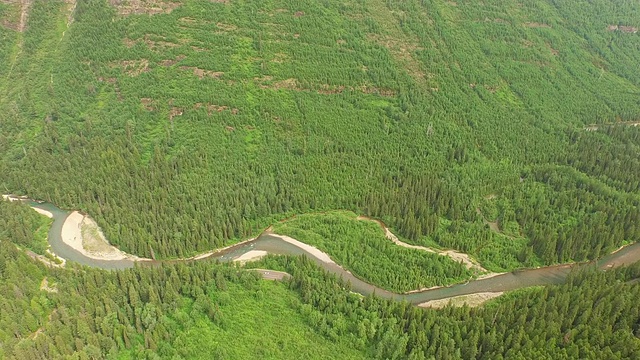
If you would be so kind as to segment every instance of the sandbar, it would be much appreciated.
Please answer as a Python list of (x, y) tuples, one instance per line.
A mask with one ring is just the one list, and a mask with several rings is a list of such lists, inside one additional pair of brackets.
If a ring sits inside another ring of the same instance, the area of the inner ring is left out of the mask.
[(251, 261), (255, 261), (260, 259), (268, 254), (268, 252), (267, 251), (259, 250), (251, 250), (234, 259), (233, 261), (236, 262), (245, 263)]
[(483, 292), (466, 295), (456, 296), (437, 300), (433, 300), (422, 303), (417, 306), (427, 308), (442, 308), (450, 304), (456, 307), (460, 307), (465, 304), (471, 307), (475, 307), (480, 305), (487, 301), (495, 298), (501, 296), (504, 292)]
[(314, 247), (306, 244), (288, 236), (275, 234), (271, 233), (270, 236), (276, 237), (295, 246), (304, 250), (315, 257), (321, 261), (325, 263), (336, 264), (329, 256), (329, 255)]
[(109, 244), (101, 231), (93, 219), (74, 210), (66, 219), (62, 227), (61, 235), (63, 242), (82, 254), (87, 257), (98, 260), (123, 260), (127, 259), (136, 261), (141, 259), (135, 256), (127, 254), (120, 250)]

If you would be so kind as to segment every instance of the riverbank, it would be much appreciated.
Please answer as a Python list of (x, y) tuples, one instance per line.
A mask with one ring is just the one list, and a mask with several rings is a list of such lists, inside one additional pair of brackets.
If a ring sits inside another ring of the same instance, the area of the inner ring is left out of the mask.
[(252, 238), (245, 240), (225, 247), (216, 249), (200, 254), (187, 258), (180, 258), (176, 260), (178, 261), (189, 261), (200, 260), (205, 259), (214, 255), (217, 253), (236, 247), (243, 245), (256, 240), (258, 238)]
[(61, 233), (62, 241), (66, 244), (86, 257), (96, 260), (118, 261), (119, 260), (146, 261), (151, 261), (151, 259), (137, 257), (126, 253), (109, 244), (104, 235), (93, 219), (76, 211), (68, 215), (62, 227)]
[(256, 261), (268, 255), (268, 252), (263, 250), (252, 250), (248, 252), (232, 260), (241, 264), (241, 265), (247, 262), (252, 261)]
[(310, 254), (319, 260), (325, 263), (329, 264), (333, 264), (342, 267), (333, 261), (329, 256), (329, 255), (314, 247), (310, 245), (306, 244), (288, 236), (275, 234), (270, 232), (269, 235), (273, 237), (278, 238), (303, 250)]
[(438, 309), (443, 308), (448, 305), (456, 307), (460, 307), (466, 305), (471, 307), (475, 307), (479, 306), (488, 301), (501, 296), (505, 292), (482, 292), (478, 293), (451, 297), (446, 299), (433, 300), (418, 304), (419, 307), (428, 308), (434, 308)]
[[(408, 302), (415, 305), (431, 306), (435, 307), (451, 299), (464, 303), (475, 304), (489, 299), (488, 293), (501, 293), (526, 287), (563, 283), (573, 267), (591, 265), (595, 262), (575, 264), (565, 264), (532, 269), (526, 269), (504, 274), (488, 273), (466, 282), (448, 286), (414, 290), (404, 294), (396, 294), (362, 281), (333, 261), (329, 255), (314, 247), (287, 236), (274, 234), (269, 227), (258, 238), (250, 239), (219, 249), (185, 259), (170, 260), (166, 262), (202, 260), (206, 259), (226, 262), (235, 260), (241, 262), (257, 259), (267, 254), (296, 255), (306, 254), (325, 270), (339, 276), (351, 284), (351, 289), (363, 295), (375, 294), (384, 298)], [(28, 199), (8, 196), (2, 197), (29, 202), (32, 208), (43, 210), (43, 214), (52, 213), (54, 221), (49, 232), (49, 243), (54, 254), (85, 265), (105, 269), (123, 269), (134, 266), (135, 261), (151, 261), (125, 253), (110, 245), (95, 222), (91, 218), (76, 211), (71, 213), (59, 209), (48, 203), (33, 202)], [(640, 260), (640, 242), (622, 247), (597, 262), (599, 268), (604, 269), (631, 264)], [(274, 271), (262, 269), (260, 274), (266, 279), (277, 279), (284, 275)], [(425, 250), (429, 248), (407, 244), (397, 240), (396, 245)], [(386, 229), (389, 238), (398, 238)], [(46, 260), (33, 256), (38, 261)], [(158, 264), (163, 261), (153, 261)]]
[(383, 222), (364, 216), (358, 216), (356, 220), (364, 220), (376, 222), (381, 227), (385, 233), (385, 236), (395, 244), (402, 247), (434, 253), (442, 256), (446, 256), (457, 262), (461, 262), (469, 269), (474, 269), (480, 272), (487, 273), (483, 275), (495, 276), (500, 274), (490, 272), (481, 266), (478, 262), (474, 260), (467, 254), (452, 250), (440, 250), (432, 248), (410, 244), (400, 241)]

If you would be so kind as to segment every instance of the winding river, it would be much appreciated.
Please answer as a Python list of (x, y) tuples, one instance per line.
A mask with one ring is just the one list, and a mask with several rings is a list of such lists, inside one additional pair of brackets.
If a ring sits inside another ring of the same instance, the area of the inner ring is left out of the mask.
[[(256, 239), (235, 245), (205, 257), (200, 257), (197, 261), (206, 259), (227, 262), (231, 261), (252, 250), (261, 250), (272, 254), (287, 255), (304, 255), (326, 270), (339, 276), (350, 283), (352, 291), (365, 295), (374, 293), (378, 296), (389, 299), (404, 300), (416, 305), (429, 301), (485, 292), (503, 292), (533, 286), (563, 283), (573, 267), (580, 266), (596, 266), (601, 269), (605, 270), (612, 267), (627, 265), (640, 261), (640, 243), (633, 244), (593, 262), (580, 264), (569, 264), (522, 270), (507, 273), (484, 279), (471, 280), (466, 283), (420, 291), (406, 294), (396, 294), (362, 281), (335, 263), (328, 263), (295, 244), (289, 243), (269, 233), (265, 232)], [(26, 201), (30, 206), (48, 211), (53, 214), (53, 223), (50, 229), (48, 238), (53, 252), (59, 257), (85, 265), (103, 269), (122, 269), (134, 267), (135, 261), (129, 259), (121, 260), (99, 260), (87, 257), (64, 242), (61, 235), (63, 225), (70, 212), (62, 210), (52, 204)], [(156, 264), (161, 261), (146, 261), (139, 264)]]

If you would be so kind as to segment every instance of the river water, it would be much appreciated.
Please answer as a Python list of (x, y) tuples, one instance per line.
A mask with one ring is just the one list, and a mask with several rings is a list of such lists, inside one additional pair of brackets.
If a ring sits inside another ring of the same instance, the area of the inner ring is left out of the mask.
[[(404, 300), (414, 304), (418, 304), (428, 301), (483, 292), (500, 292), (538, 285), (560, 284), (564, 282), (573, 267), (580, 266), (595, 266), (604, 270), (608, 268), (632, 264), (640, 260), (640, 242), (628, 246), (595, 262), (580, 264), (559, 265), (533, 269), (520, 270), (485, 279), (471, 280), (466, 283), (426, 290), (408, 294), (396, 294), (377, 287), (359, 279), (349, 272), (335, 264), (324, 262), (302, 249), (277, 237), (265, 233), (254, 240), (237, 245), (198, 260), (217, 260), (221, 262), (228, 262), (252, 250), (261, 250), (280, 255), (304, 255), (326, 270), (339, 276), (350, 283), (352, 291), (365, 295), (374, 293), (378, 296), (389, 299)], [(98, 260), (87, 257), (63, 242), (61, 234), (63, 225), (70, 212), (62, 210), (52, 204), (27, 201), (30, 206), (39, 208), (51, 212), (53, 216), (53, 223), (50, 229), (48, 238), (53, 252), (60, 257), (84, 265), (109, 270), (131, 268), (135, 262), (131, 260)], [(161, 261), (152, 261), (144, 264), (157, 264)]]

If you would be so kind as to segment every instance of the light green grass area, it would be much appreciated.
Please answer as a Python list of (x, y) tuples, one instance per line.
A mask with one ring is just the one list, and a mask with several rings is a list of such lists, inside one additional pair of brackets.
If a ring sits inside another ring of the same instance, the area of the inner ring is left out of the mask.
[[(301, 302), (283, 283), (262, 281), (249, 289), (236, 284), (230, 284), (225, 292), (218, 292), (207, 300), (211, 304), (185, 299), (179, 309), (169, 316), (166, 323), (176, 334), (172, 344), (159, 344), (160, 350), (164, 346), (171, 346), (182, 358), (190, 359), (365, 359), (368, 355), (354, 349), (347, 341), (332, 341), (322, 336), (309, 324), (310, 320), (300, 314)], [(136, 358), (135, 352), (124, 352), (119, 355), (120, 359)], [(211, 307), (213, 316), (208, 317), (204, 308)]]

